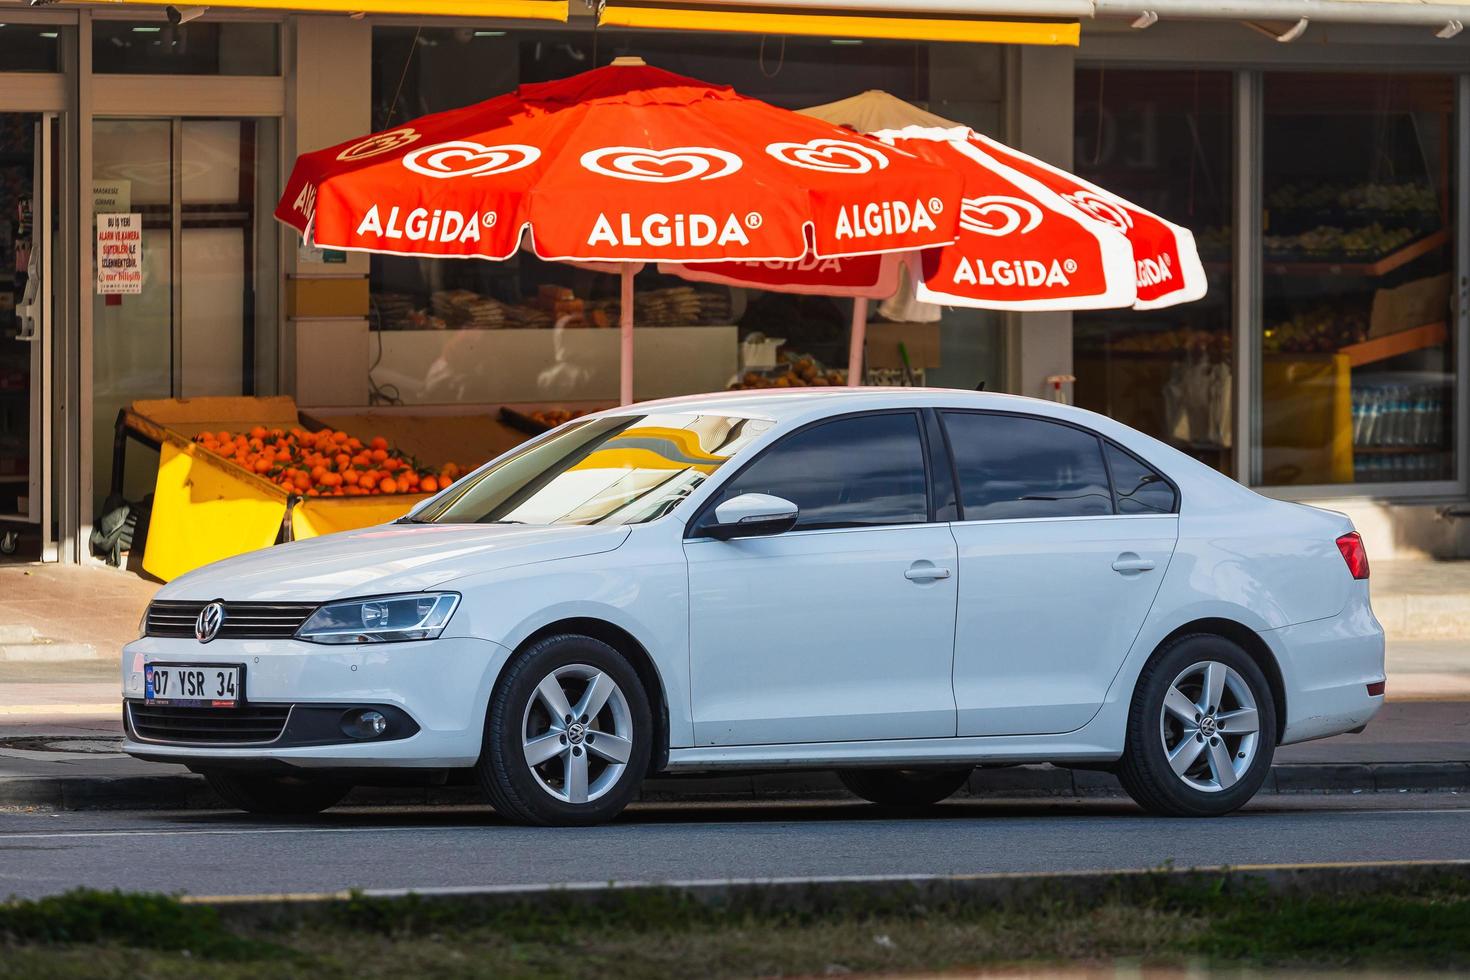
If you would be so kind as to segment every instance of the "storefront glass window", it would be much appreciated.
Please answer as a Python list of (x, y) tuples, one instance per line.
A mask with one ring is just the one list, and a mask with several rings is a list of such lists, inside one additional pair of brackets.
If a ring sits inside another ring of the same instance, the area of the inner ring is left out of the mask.
[(4, 13), (0, 10), (0, 72), (26, 71), (54, 72), (59, 70), (59, 39), (63, 27), (32, 23), (4, 23)]
[(1452, 284), (1453, 79), (1439, 75), (1274, 73), (1265, 76), (1262, 187), (1264, 211), (1258, 482), (1267, 485), (1378, 484), (1451, 479), (1455, 474), (1455, 384), (1449, 309)]
[(1193, 231), (1210, 280), (1208, 294), (1198, 302), (1154, 311), (1121, 310), (1080, 313), (1074, 317), (1074, 365), (1076, 402), (1150, 434), (1233, 476), (1232, 290), (1231, 281), (1233, 154), (1232, 78), (1229, 72), (1095, 69), (1077, 70), (1074, 166), (1077, 174)]
[[(372, 399), (385, 404), (531, 404), (595, 409), (617, 401), (618, 277), (539, 260), (524, 251), (507, 262), (436, 260), (374, 255), (371, 261)], [(792, 109), (820, 104), (877, 88), (918, 103), (929, 97), (928, 47), (906, 42), (870, 42), (855, 46), (792, 38), (783, 43), (721, 36), (513, 34), (492, 30), (379, 27), (374, 30), (374, 129), (503, 94), (523, 83), (563, 78), (631, 53), (672, 72), (732, 85), (742, 92)], [(782, 294), (685, 281), (648, 267), (635, 281), (635, 397), (644, 398), (722, 389), (728, 385), (835, 384), (845, 381), (852, 300)], [(881, 324), (876, 302), (869, 327), (871, 380), (996, 387), (999, 368), (995, 318), (970, 311), (921, 311), (938, 322)], [(898, 360), (899, 339), (911, 356), (909, 373)]]
[(257, 75), (275, 75), (280, 73), (279, 28), (275, 22), (197, 21), (175, 25), (166, 20), (138, 22), (134, 21), (95, 20), (93, 27), (93, 67), (95, 72), (120, 74)]
[[(93, 170), (98, 223), (119, 215), (138, 215), (141, 225), (136, 286), (121, 271), (115, 281), (93, 285), (95, 470), (98, 501), (105, 497), (113, 443), (113, 424), (119, 409), (139, 398), (274, 394), (277, 389), (278, 257), (271, 213), (278, 195), (278, 137), (275, 119), (98, 119), (93, 126)], [(153, 464), (145, 454), (130, 452), (127, 496), (138, 500), (149, 491)]]

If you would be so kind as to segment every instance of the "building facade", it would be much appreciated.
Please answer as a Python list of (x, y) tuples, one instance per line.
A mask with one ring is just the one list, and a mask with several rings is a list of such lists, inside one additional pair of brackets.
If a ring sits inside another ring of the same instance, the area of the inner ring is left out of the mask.
[[(1470, 242), (1470, 40), (1417, 24), (1313, 23), (1288, 40), (1294, 17), (1263, 21), (1088, 19), (1077, 48), (600, 29), (574, 17), (570, 24), (213, 10), (175, 25), (160, 7), (0, 5), (0, 491), (0, 494), (0, 514), (20, 554), (62, 561), (91, 561), (88, 538), (114, 490), (135, 501), (148, 495), (154, 461), (137, 452), (115, 473), (113, 448), (118, 410), (138, 398), (291, 394), (302, 408), (363, 406), (430, 415), (471, 404), (609, 404), (617, 395), (594, 330), (546, 328), (598, 325), (616, 279), (523, 256), (505, 263), (373, 257), (308, 249), (270, 216), (294, 155), (628, 55), (796, 109), (879, 88), (1077, 172), (1193, 230), (1210, 277), (1210, 294), (1197, 304), (1152, 312), (1006, 314), (885, 308), (903, 359), (869, 344), (869, 378), (1066, 397), (1151, 433), (1263, 492), (1352, 511), (1375, 554), (1466, 554), (1470, 539), (1455, 515), (1470, 497), (1466, 415)], [(849, 301), (700, 287), (645, 271), (638, 280), (639, 396), (680, 393), (740, 380), (740, 345), (759, 333), (825, 366), (845, 365)]]

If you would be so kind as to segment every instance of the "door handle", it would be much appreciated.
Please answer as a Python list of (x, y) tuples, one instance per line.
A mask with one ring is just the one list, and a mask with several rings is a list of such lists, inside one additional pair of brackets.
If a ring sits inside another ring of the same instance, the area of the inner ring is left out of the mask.
[(1112, 569), (1119, 572), (1140, 572), (1155, 569), (1155, 561), (1138, 557), (1121, 556), (1111, 563)]
[(940, 580), (951, 578), (951, 573), (950, 569), (933, 566), (921, 566), (919, 567), (912, 567), (905, 571), (904, 575), (907, 580), (918, 582)]

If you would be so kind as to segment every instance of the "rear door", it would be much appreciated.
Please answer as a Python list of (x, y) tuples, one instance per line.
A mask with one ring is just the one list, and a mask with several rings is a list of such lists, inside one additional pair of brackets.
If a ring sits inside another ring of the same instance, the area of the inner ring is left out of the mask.
[(1140, 460), (1088, 430), (1036, 416), (948, 410), (940, 415), (954, 457), (961, 516), (952, 526), (959, 550), (959, 587), (954, 678), (959, 735), (1043, 734), (1073, 731), (1091, 720), (1128, 652), (1159, 589), (1177, 538), (1177, 496), (1175, 488)]

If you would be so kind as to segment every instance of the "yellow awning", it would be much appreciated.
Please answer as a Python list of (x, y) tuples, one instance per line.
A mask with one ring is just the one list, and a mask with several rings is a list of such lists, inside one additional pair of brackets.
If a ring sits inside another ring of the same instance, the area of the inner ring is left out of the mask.
[(600, 26), (783, 35), (806, 35), (836, 38), (865, 38), (956, 42), (1077, 46), (1081, 28), (1078, 22), (1041, 22), (847, 13), (798, 13), (722, 7), (718, 9), (656, 4), (631, 5), (609, 1), (599, 13)]
[[(326, 12), (468, 17), (483, 18), (544, 20), (567, 22), (569, 0), (206, 0), (206, 6), (213, 8), (243, 8), (321, 13)], [(160, 0), (103, 0), (107, 3), (160, 7)]]

